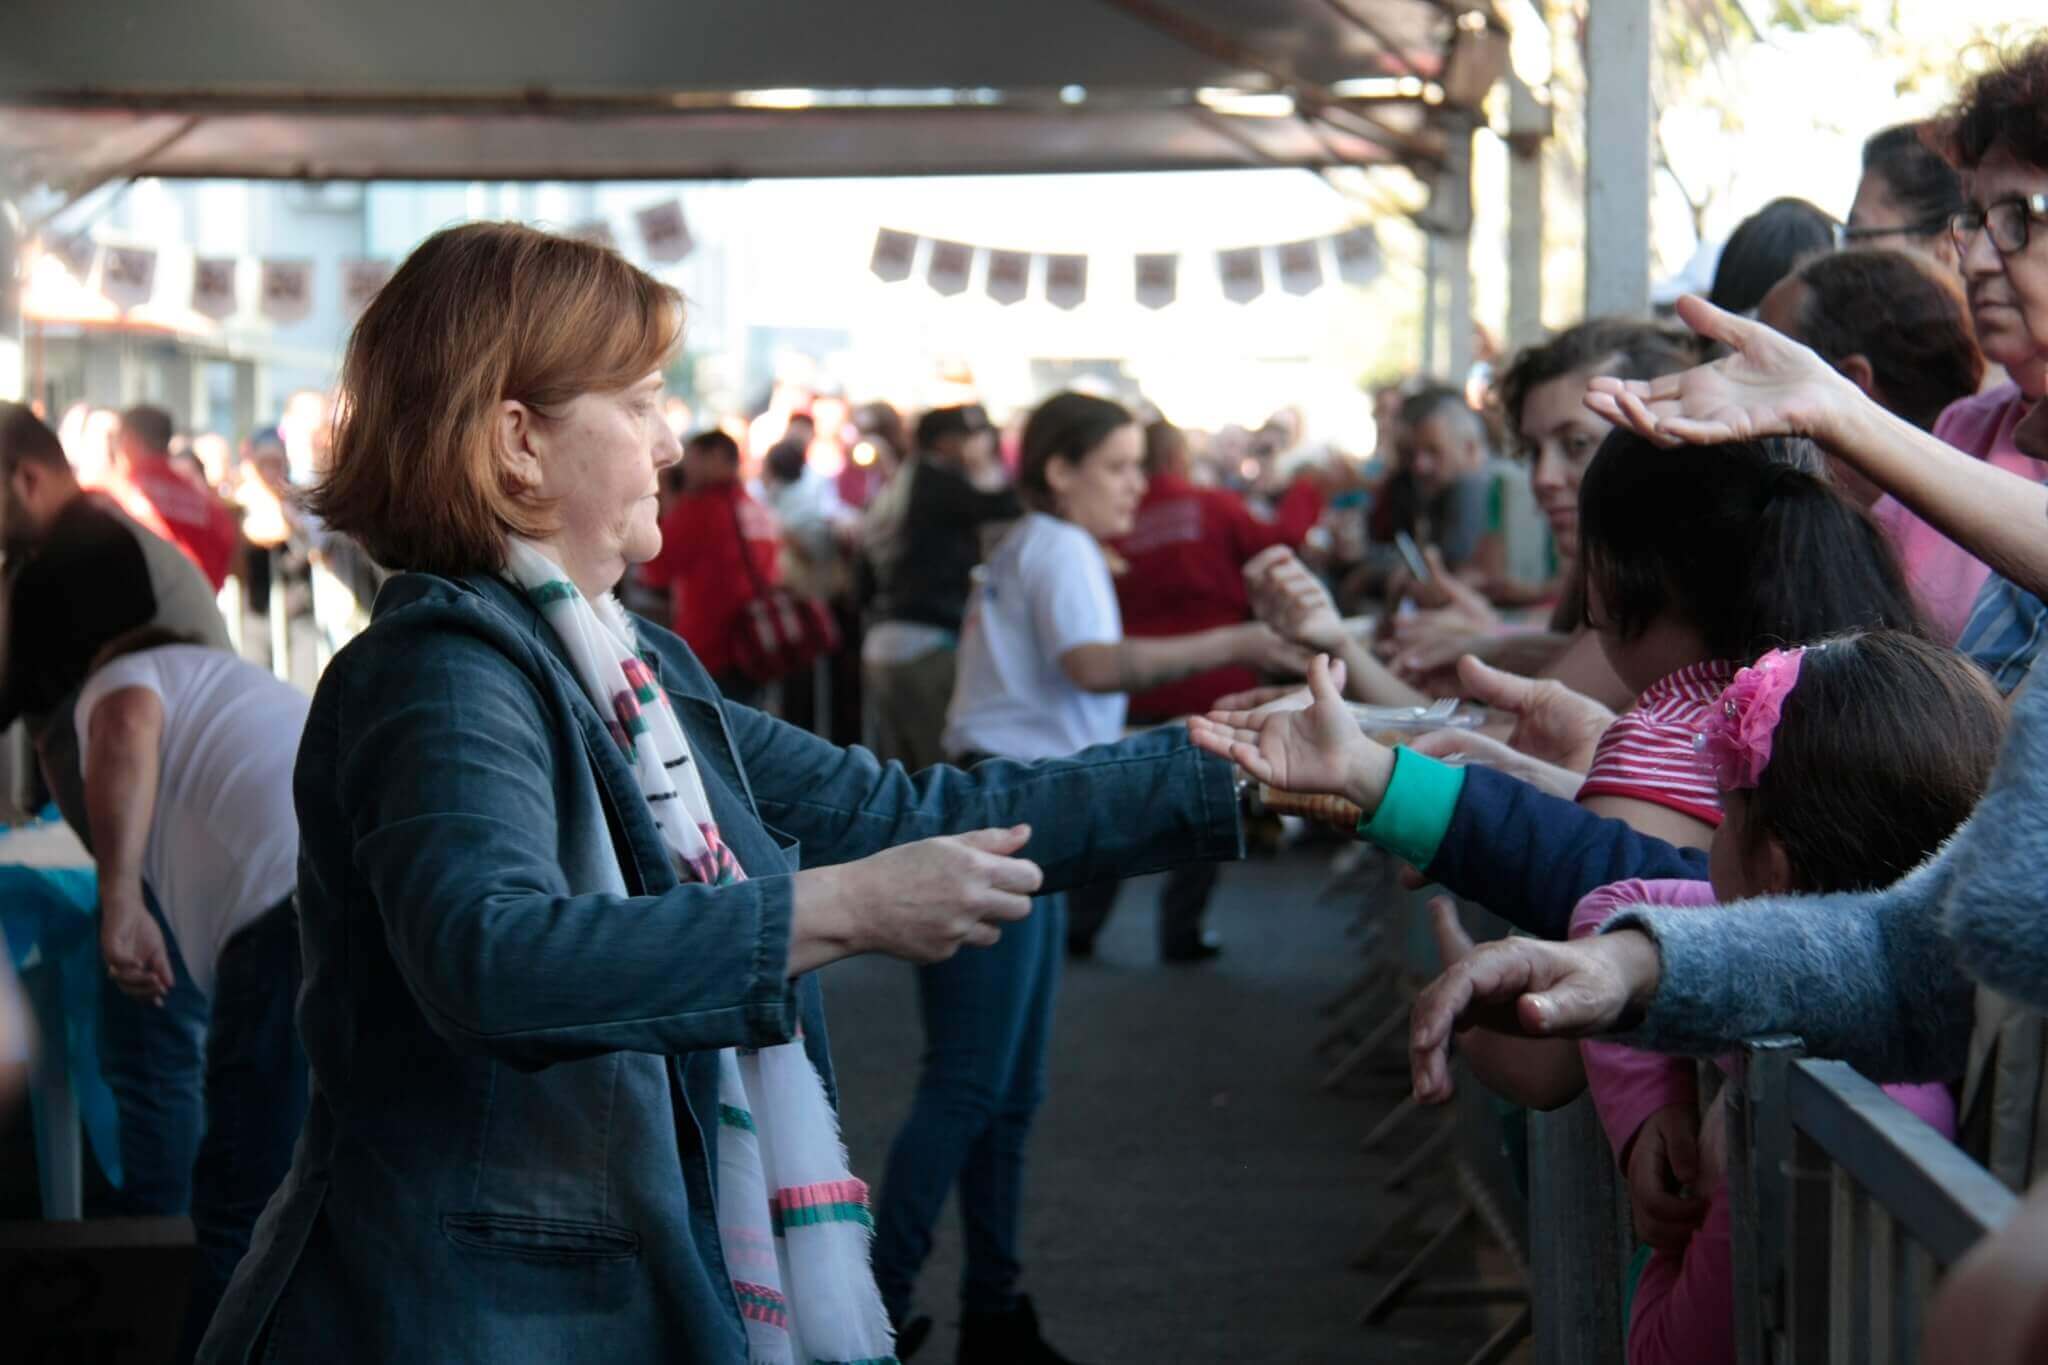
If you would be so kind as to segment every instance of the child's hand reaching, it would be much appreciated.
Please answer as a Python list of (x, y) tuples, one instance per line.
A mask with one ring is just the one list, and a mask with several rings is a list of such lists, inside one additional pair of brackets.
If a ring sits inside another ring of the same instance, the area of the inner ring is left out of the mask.
[(1393, 768), (1393, 752), (1365, 736), (1338, 691), (1327, 656), (1318, 655), (1307, 672), (1313, 704), (1298, 711), (1220, 711), (1188, 721), (1190, 736), (1199, 747), (1235, 762), (1257, 780), (1275, 788), (1298, 793), (1335, 795), (1351, 800), (1369, 814), (1377, 809)]
[(1634, 1229), (1638, 1240), (1663, 1251), (1681, 1251), (1705, 1218), (1706, 1203), (1698, 1192), (1702, 1187), (1701, 1125), (1695, 1104), (1670, 1104), (1645, 1120), (1629, 1148), (1627, 1178)]

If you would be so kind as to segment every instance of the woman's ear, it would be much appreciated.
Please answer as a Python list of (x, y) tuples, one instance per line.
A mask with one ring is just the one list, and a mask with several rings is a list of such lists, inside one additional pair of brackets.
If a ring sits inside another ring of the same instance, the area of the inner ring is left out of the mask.
[(502, 475), (509, 485), (528, 493), (538, 493), (544, 480), (544, 467), (541, 459), (539, 424), (534, 410), (515, 400), (505, 400), (498, 405), (493, 421), (493, 451)]
[(1788, 854), (1780, 841), (1773, 837), (1766, 836), (1758, 840), (1752, 851), (1754, 884), (1761, 889), (1758, 894), (1792, 894), (1799, 889), (1794, 879)]
[(1047, 459), (1043, 468), (1045, 481), (1056, 502), (1064, 497), (1072, 488), (1076, 473), (1074, 466), (1059, 456), (1055, 455)]
[(1853, 383), (1867, 397), (1882, 404), (1883, 399), (1877, 388), (1873, 366), (1865, 355), (1857, 353), (1845, 357), (1835, 363), (1835, 368)]

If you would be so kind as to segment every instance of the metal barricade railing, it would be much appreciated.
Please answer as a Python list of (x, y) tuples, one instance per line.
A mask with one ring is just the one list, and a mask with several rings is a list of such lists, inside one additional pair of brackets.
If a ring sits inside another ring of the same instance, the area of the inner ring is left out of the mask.
[(1846, 1063), (1802, 1058), (1797, 1040), (1769, 1038), (1746, 1047), (1728, 1095), (1729, 1165), (1739, 1365), (1817, 1365), (1829, 1361), (1900, 1365), (1917, 1360), (1923, 1321), (1938, 1275), (2014, 1212), (2017, 1197), (1958, 1147), (1914, 1116)]

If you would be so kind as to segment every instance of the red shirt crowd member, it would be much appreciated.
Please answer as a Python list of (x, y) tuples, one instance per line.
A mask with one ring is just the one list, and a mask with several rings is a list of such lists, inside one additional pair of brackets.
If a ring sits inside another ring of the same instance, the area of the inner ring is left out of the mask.
[(176, 546), (199, 567), (217, 592), (232, 568), (240, 536), (238, 521), (223, 501), (181, 473), (168, 455), (174, 427), (171, 415), (159, 408), (141, 404), (122, 413), (115, 443), (116, 459), (102, 490), (145, 528)]
[(641, 568), (643, 582), (670, 591), (672, 629), (685, 639), (724, 692), (748, 694), (752, 686), (734, 677), (729, 638), (739, 611), (759, 594), (758, 584), (779, 584), (780, 529), (773, 514), (750, 497), (739, 480), (739, 450), (732, 437), (714, 428), (694, 436), (685, 446), (682, 464), (685, 486), (661, 521), (662, 547), (657, 557)]
[[(1252, 613), (1241, 570), (1246, 561), (1272, 545), (1299, 541), (1285, 526), (1258, 520), (1234, 492), (1194, 485), (1188, 478), (1188, 450), (1184, 433), (1162, 420), (1146, 428), (1148, 486), (1131, 532), (1112, 546), (1128, 566), (1115, 580), (1126, 635), (1149, 637), (1177, 636), (1247, 621)], [(1131, 697), (1130, 714), (1135, 721), (1148, 722), (1206, 713), (1219, 697), (1257, 685), (1258, 677), (1248, 668), (1233, 667), (1203, 672)]]

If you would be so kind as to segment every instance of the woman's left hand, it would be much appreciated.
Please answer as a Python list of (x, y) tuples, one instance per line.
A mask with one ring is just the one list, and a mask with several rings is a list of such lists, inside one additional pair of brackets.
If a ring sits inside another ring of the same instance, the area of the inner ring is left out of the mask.
[(1605, 419), (1665, 446), (1734, 442), (1781, 435), (1808, 436), (1827, 444), (1839, 416), (1866, 400), (1856, 387), (1808, 348), (1763, 324), (1722, 310), (1689, 294), (1676, 305), (1680, 318), (1698, 334), (1727, 346), (1732, 354), (1692, 369), (1646, 381), (1598, 377), (1590, 381), (1585, 404)]
[(1190, 736), (1201, 748), (1232, 760), (1257, 780), (1279, 789), (1306, 794), (1329, 794), (1348, 798), (1369, 812), (1376, 809), (1392, 769), (1392, 752), (1364, 736), (1337, 689), (1327, 656), (1318, 655), (1307, 670), (1312, 703), (1307, 709), (1269, 712), (1221, 711), (1189, 719)]

